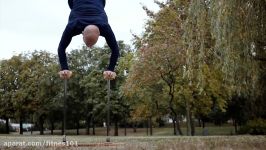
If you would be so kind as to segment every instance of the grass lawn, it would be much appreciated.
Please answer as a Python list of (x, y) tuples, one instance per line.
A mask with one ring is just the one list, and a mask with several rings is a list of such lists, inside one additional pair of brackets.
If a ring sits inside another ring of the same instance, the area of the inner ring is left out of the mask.
[[(211, 150), (215, 149), (220, 150), (234, 149), (239, 150), (262, 150), (266, 148), (266, 136), (196, 136), (192, 137), (184, 136), (154, 136), (150, 137), (146, 136), (130, 136), (110, 137), (111, 142), (106, 143), (106, 137), (102, 136), (87, 136), (83, 135), (79, 136), (67, 136), (68, 144), (73, 146), (62, 146), (62, 136), (56, 135), (52, 136), (48, 135), (41, 136), (37, 135), (34, 136), (30, 135), (25, 135), (21, 136), (17, 135), (0, 135), (0, 149), (8, 149), (12, 150), (21, 149), (26, 150), (30, 149), (34, 150), (45, 149), (59, 149), (57, 150), (66, 149), (82, 149), (105, 150), (196, 150), (200, 149), (207, 150)], [(9, 147), (8, 144), (13, 146)]]
[[(206, 129), (208, 134), (206, 134), (212, 136), (219, 135), (233, 135), (235, 134), (233, 126), (220, 126), (222, 127), (216, 126), (212, 126), (204, 128)], [(173, 134), (173, 128), (153, 128), (153, 135), (156, 136), (172, 136)], [(131, 128), (127, 128), (127, 136), (147, 136), (147, 129), (145, 128), (136, 128), (137, 132), (133, 132), (133, 129)], [(106, 134), (106, 128), (95, 128), (96, 136), (105, 136)], [(199, 136), (203, 135), (203, 129), (200, 127), (196, 127), (195, 130), (195, 135), (198, 136)], [(76, 130), (74, 129), (70, 129), (72, 130), (67, 130), (67, 134), (70, 135), (76, 135)], [(119, 128), (119, 136), (124, 136), (125, 134), (124, 128)], [(79, 131), (80, 135), (85, 135), (86, 131), (85, 129), (80, 129)], [(61, 130), (54, 130), (54, 134), (57, 135), (61, 135)], [(186, 128), (181, 128), (183, 135), (186, 135)], [(113, 135), (114, 133), (114, 129), (112, 128), (111, 127), (110, 135)], [(34, 130), (33, 135), (37, 135), (41, 132), (37, 131), (35, 131)], [(45, 135), (50, 135), (50, 131), (44, 131)], [(31, 135), (31, 133), (29, 132), (24, 132), (24, 135)], [(14, 132), (16, 133), (11, 133), (14, 135), (18, 135), (18, 132)], [(92, 134), (92, 130), (91, 128), (91, 132)]]
[[(38, 131), (33, 132), (33, 135), (29, 132), (25, 132), (24, 135), (20, 135), (16, 132), (9, 135), (0, 135), (0, 150), (5, 149), (15, 150), (20, 149), (26, 150), (30, 149), (34, 150), (45, 149), (55, 150), (68, 149), (82, 149), (105, 150), (196, 150), (200, 149), (207, 150), (211, 150), (215, 149), (220, 150), (234, 149), (241, 150), (258, 150), (266, 148), (266, 136), (251, 136), (247, 135), (243, 136), (229, 136), (233, 134), (234, 128), (231, 126), (223, 126), (221, 127), (214, 126), (210, 127), (207, 127), (209, 136), (202, 136), (202, 128), (196, 127), (196, 136), (191, 137), (185, 136), (173, 136), (173, 128), (153, 128), (153, 136), (147, 136), (146, 128), (139, 128), (134, 133), (132, 128), (127, 128), (127, 136), (124, 136), (124, 129), (120, 128), (118, 137), (110, 136), (110, 142), (106, 143), (106, 128), (96, 128), (96, 136), (91, 136), (85, 135), (85, 129), (80, 129), (80, 136), (75, 135), (77, 130), (68, 130), (67, 135), (68, 146), (64, 146), (62, 140), (63, 136), (60, 135), (61, 131), (57, 129), (53, 132), (57, 135), (49, 135), (51, 131), (45, 131), (45, 135), (40, 136)], [(186, 128), (182, 128), (183, 134), (186, 135)], [(113, 127), (110, 134), (113, 135)]]

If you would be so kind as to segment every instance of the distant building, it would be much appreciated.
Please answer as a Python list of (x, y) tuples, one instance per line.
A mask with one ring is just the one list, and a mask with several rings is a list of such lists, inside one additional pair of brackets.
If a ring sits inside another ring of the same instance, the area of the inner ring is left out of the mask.
[[(28, 131), (35, 126), (34, 125), (34, 124), (27, 123), (23, 123), (23, 125), (22, 125), (24, 130)], [(20, 126), (19, 123), (10, 123), (10, 119), (9, 118), (9, 123), (11, 128), (17, 131), (19, 131)], [(6, 120), (0, 119), (0, 123), (1, 123), (5, 124), (6, 122)]]
[[(29, 123), (23, 123), (22, 128), (23, 126), (23, 130), (30, 131), (31, 127), (32, 129), (34, 125)], [(19, 131), (20, 127), (20, 124), (16, 123), (12, 123), (10, 124), (13, 129), (17, 131)]]

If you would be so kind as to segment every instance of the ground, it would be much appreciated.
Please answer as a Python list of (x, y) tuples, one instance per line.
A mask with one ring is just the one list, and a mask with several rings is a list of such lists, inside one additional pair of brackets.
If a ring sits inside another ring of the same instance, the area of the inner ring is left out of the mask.
[[(35, 150), (44, 149), (57, 150), (68, 149), (66, 150), (79, 149), (106, 150), (196, 150), (200, 149), (207, 150), (226, 150), (230, 149), (237, 150), (258, 150), (265, 149), (266, 145), (266, 136), (256, 136), (246, 135), (240, 136), (234, 135), (234, 127), (230, 126), (223, 126), (219, 127), (215, 126), (211, 126), (204, 128), (208, 130), (207, 134), (210, 136), (202, 136), (203, 132), (202, 128), (198, 127), (196, 129), (196, 136), (191, 137), (187, 136), (173, 136), (173, 128), (153, 128), (153, 136), (147, 136), (147, 129), (138, 127), (137, 132), (133, 132), (132, 128), (127, 128), (127, 136), (124, 136), (124, 128), (119, 128), (119, 137), (110, 136), (110, 142), (107, 142), (106, 132), (106, 128), (96, 128), (96, 135), (94, 136), (85, 135), (85, 129), (80, 129), (80, 136), (75, 135), (77, 130), (67, 130), (67, 143), (62, 143), (63, 136), (61, 136), (61, 130), (55, 130), (54, 135), (50, 135), (50, 131), (45, 131), (45, 135), (40, 136), (38, 131), (32, 132), (25, 132), (24, 135), (20, 135), (16, 132), (8, 135), (0, 135), (0, 150), (4, 149), (13, 150), (21, 149), (26, 150), (30, 149)], [(182, 128), (184, 134), (186, 133), (186, 129)], [(112, 129), (110, 134), (113, 135), (114, 130)]]
[[(205, 131), (208, 131), (204, 134), (211, 135), (233, 135), (235, 134), (233, 126), (213, 126), (213, 125), (205, 128)], [(173, 128), (169, 127), (166, 127), (162, 128), (153, 128), (153, 135), (156, 136), (166, 136), (173, 135)], [(147, 129), (145, 128), (137, 128), (135, 133), (132, 128), (127, 128), (127, 136), (146, 136), (147, 134)], [(104, 128), (98, 127), (100, 128), (96, 128), (95, 131), (97, 136), (105, 136), (106, 134), (106, 128)], [(195, 130), (195, 135), (199, 136), (202, 135), (203, 135), (203, 128), (201, 127), (196, 127)], [(67, 130), (67, 134), (70, 135), (76, 135), (76, 130), (74, 129), (70, 129), (72, 130)], [(119, 128), (118, 133), (119, 131), (119, 136), (123, 136), (125, 133), (125, 132), (124, 128)], [(79, 132), (80, 135), (85, 135), (86, 133), (86, 129), (80, 129)], [(57, 135), (61, 135), (61, 130), (54, 130), (54, 134)], [(47, 130), (43, 132), (46, 135), (50, 135), (51, 133), (51, 131)], [(184, 128), (181, 128), (183, 134), (186, 134), (186, 128), (182, 127)], [(33, 135), (37, 135), (41, 133), (39, 131), (35, 131), (34, 130)], [(114, 135), (114, 130), (115, 129), (111, 128), (110, 135)], [(24, 135), (31, 135), (31, 132), (24, 132)], [(10, 134), (14, 135), (18, 135), (18, 132), (13, 132)], [(92, 133), (92, 128), (91, 130), (91, 135)]]
[(38, 135), (0, 135), (0, 149), (7, 149), (12, 150), (21, 149), (26, 150), (30, 149), (34, 150), (45, 149), (54, 149), (58, 150), (65, 149), (81, 149), (104, 150), (169, 150), (194, 150), (198, 149), (211, 150), (226, 150), (230, 149), (237, 150), (261, 150), (265, 149), (266, 145), (266, 136), (251, 136), (247, 135), (243, 136), (196, 136), (192, 137), (184, 136), (128, 136), (110, 137), (110, 142), (106, 142), (106, 136), (84, 136), (86, 135), (76, 136), (72, 135), (67, 137), (67, 141), (68, 146), (62, 145), (62, 136), (56, 135), (53, 136), (49, 135), (40, 136)]

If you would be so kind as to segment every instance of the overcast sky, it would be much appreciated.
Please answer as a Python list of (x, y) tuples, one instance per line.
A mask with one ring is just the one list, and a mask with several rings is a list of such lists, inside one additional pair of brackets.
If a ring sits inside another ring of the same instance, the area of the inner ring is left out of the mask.
[[(15, 54), (36, 50), (46, 50), (56, 54), (58, 45), (63, 31), (66, 25), (70, 11), (67, 0), (0, 0), (0, 59), (6, 59)], [(117, 40), (124, 40), (126, 44), (131, 44), (132, 37), (131, 33), (135, 33), (139, 35), (144, 31), (144, 24), (148, 18), (142, 8), (142, 4), (146, 6), (150, 9), (156, 11), (158, 10), (158, 6), (153, 2), (155, 0), (107, 0), (105, 9), (108, 16), (109, 23), (111, 26), (116, 36)], [(73, 49), (80, 48), (83, 43), (81, 34), (73, 38), (71, 43), (67, 49), (68, 52)], [(100, 38), (97, 45), (102, 46), (105, 42), (104, 38)]]

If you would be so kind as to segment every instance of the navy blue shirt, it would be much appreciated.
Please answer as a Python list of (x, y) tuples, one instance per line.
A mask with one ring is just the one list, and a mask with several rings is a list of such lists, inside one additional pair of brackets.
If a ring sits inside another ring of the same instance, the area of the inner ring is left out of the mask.
[(69, 70), (67, 61), (66, 52), (65, 52), (72, 39), (72, 37), (81, 34), (85, 27), (89, 25), (95, 25), (99, 28), (101, 36), (105, 37), (106, 41), (112, 52), (107, 70), (114, 71), (115, 66), (117, 62), (119, 55), (119, 50), (117, 42), (114, 34), (108, 22), (108, 19), (106, 14), (104, 10), (105, 4), (105, 0), (68, 0), (69, 8), (70, 6), (71, 10), (69, 17), (68, 23), (63, 33), (61, 40), (59, 44), (58, 51), (59, 60), (61, 67), (62, 70)]

